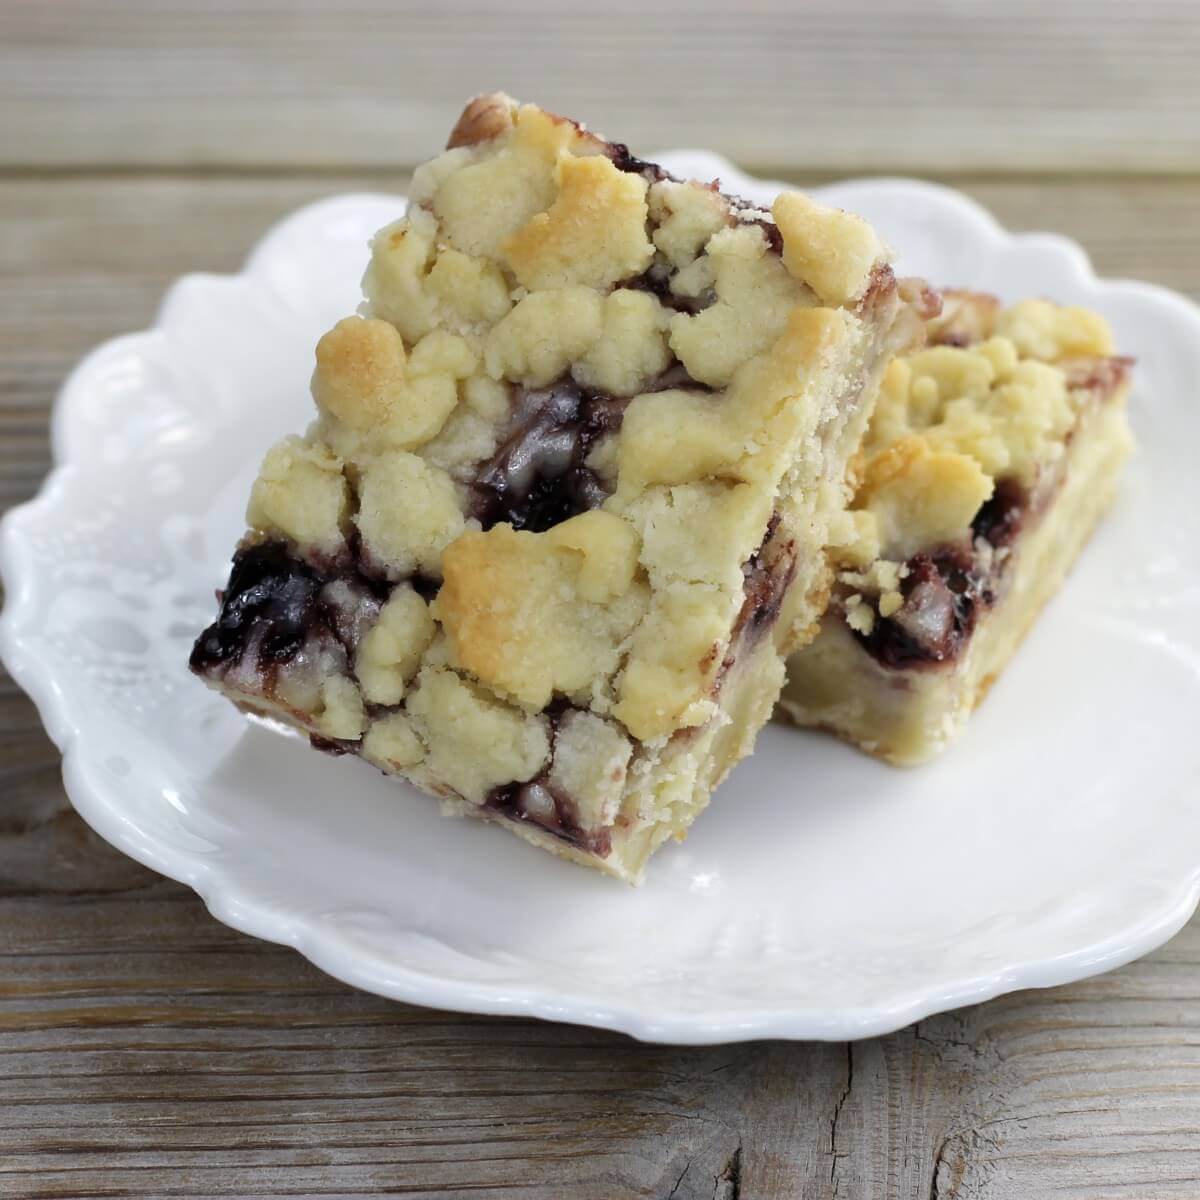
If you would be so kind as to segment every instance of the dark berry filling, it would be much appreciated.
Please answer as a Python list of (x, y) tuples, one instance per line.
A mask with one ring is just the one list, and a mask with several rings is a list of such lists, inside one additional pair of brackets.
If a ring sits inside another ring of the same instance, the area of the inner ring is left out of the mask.
[(513, 428), (494, 456), (483, 467), (470, 487), (473, 512), (485, 530), (502, 521), (518, 529), (541, 532), (575, 515), (598, 507), (609, 494), (600, 478), (584, 464), (595, 439), (619, 427), (626, 401), (584, 389), (567, 377), (543, 389), (518, 389)]
[[(533, 779), (525, 782), (516, 781), (493, 788), (485, 799), (484, 808), (507, 819), (536, 825), (550, 834), (600, 857), (606, 857), (611, 851), (611, 832), (606, 829), (588, 831), (579, 825), (571, 798), (552, 786), (549, 781), (549, 766)], [(556, 700), (544, 711), (550, 723), (552, 764), (555, 743), (561, 721), (571, 707), (565, 700)]]
[(692, 315), (701, 312), (717, 300), (715, 289), (709, 287), (697, 296), (677, 295), (671, 288), (672, 272), (665, 262), (654, 262), (643, 274), (625, 282), (622, 286), (631, 289), (648, 292), (656, 297), (663, 305), (676, 311)]
[(726, 677), (742, 651), (754, 643), (774, 626), (780, 614), (785, 596), (795, 576), (798, 559), (795, 538), (781, 536), (779, 514), (773, 513), (760, 546), (743, 565), (743, 601), (734, 622), (729, 643), (713, 684), (713, 697), (720, 693)]
[[(782, 254), (783, 244), (781, 232), (773, 220), (765, 216), (754, 215), (752, 208), (747, 202), (736, 196), (719, 192), (719, 180), (714, 180), (708, 187), (722, 195), (731, 203), (733, 220), (742, 225), (756, 225), (761, 228), (769, 250), (776, 254)], [(619, 171), (641, 175), (649, 185), (666, 180), (674, 180), (675, 177), (658, 165), (633, 155), (626, 144), (609, 142), (607, 149), (608, 156)], [(659, 293), (664, 302), (673, 307), (680, 307), (667, 295)], [(625, 286), (640, 286), (636, 283)]]
[(765, 217), (757, 216), (744, 212), (736, 214), (739, 223), (745, 225), (754, 225), (760, 228), (766, 241), (768, 250), (777, 255), (781, 255), (783, 250), (783, 243), (782, 234), (777, 224), (773, 221)]
[(672, 177), (662, 168), (656, 164), (634, 156), (626, 145), (621, 143), (609, 143), (607, 148), (609, 157), (619, 171), (642, 175), (649, 185)]
[(992, 495), (982, 506), (971, 524), (972, 541), (916, 554), (907, 561), (907, 576), (900, 582), (904, 605), (889, 618), (877, 617), (870, 634), (855, 633), (859, 641), (884, 667), (911, 668), (947, 663), (955, 659), (969, 639), (981, 613), (994, 605), (1000, 579), (1008, 564), (1008, 556), (993, 556), (975, 547), (980, 541), (997, 550), (1010, 547), (1031, 514), (1030, 493), (1017, 479), (999, 479)]
[(589, 831), (580, 827), (573, 818), (573, 806), (569, 799), (550, 787), (544, 774), (526, 783), (511, 783), (492, 789), (485, 800), (484, 808), (509, 820), (531, 824), (560, 839), (599, 857), (605, 857), (611, 852), (611, 832), (607, 829)]
[(981, 507), (972, 523), (973, 535), (986, 541), (996, 548), (1009, 545), (1020, 531), (1029, 510), (1029, 499), (1026, 489), (1016, 478), (1005, 478), (997, 481), (992, 495)]
[(320, 735), (309, 733), (309, 744), (315, 749), (334, 757), (342, 756), (348, 753), (354, 753), (357, 749), (357, 743), (343, 740), (326, 738)]
[[(471, 513), (485, 530), (505, 521), (516, 529), (541, 532), (583, 512), (598, 508), (609, 495), (607, 484), (585, 464), (590, 451), (600, 438), (618, 431), (629, 400), (582, 387), (567, 375), (543, 389), (514, 388), (514, 412), (508, 435), (493, 456), (480, 467), (476, 479), (469, 485)], [(705, 391), (678, 362), (644, 387), (646, 392), (682, 387)]]
[[(255, 669), (263, 695), (272, 695), (278, 669), (296, 657), (304, 647), (316, 644), (333, 648), (352, 661), (360, 636), (374, 619), (386, 596), (386, 590), (351, 566), (321, 569), (296, 556), (285, 542), (269, 541), (243, 546), (235, 554), (227, 586), (221, 594), (218, 617), (196, 640), (188, 662), (192, 672), (219, 676), (231, 668), (247, 665)], [(254, 655), (251, 664), (243, 663), (248, 655)]]
[(263, 664), (280, 664), (298, 653), (315, 623), (329, 626), (317, 596), (325, 582), (311, 566), (293, 557), (282, 542), (266, 542), (240, 549), (235, 555), (228, 584), (221, 597), (218, 619), (197, 638), (188, 663), (193, 671), (202, 672), (239, 660), (251, 641), (257, 643), (257, 652)]
[(788, 588), (794, 578), (797, 562), (797, 554), (794, 538), (779, 538), (779, 515), (773, 513), (761, 546), (743, 566), (743, 603), (734, 624), (733, 636), (756, 637), (770, 629), (778, 618)]
[(949, 662), (955, 657), (972, 633), (980, 611), (992, 603), (995, 598), (985, 577), (975, 570), (973, 553), (968, 546), (946, 547), (933, 553), (920, 552), (907, 562), (908, 574), (901, 584), (904, 605), (893, 617), (877, 619), (870, 634), (855, 634), (864, 646), (882, 665), (892, 668), (906, 668)]

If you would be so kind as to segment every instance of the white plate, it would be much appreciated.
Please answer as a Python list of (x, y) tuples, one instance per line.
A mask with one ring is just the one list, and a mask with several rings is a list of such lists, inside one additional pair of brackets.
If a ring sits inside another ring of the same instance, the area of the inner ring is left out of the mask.
[[(639, 891), (557, 860), (486, 824), (443, 820), (432, 802), (354, 760), (333, 760), (244, 719), (186, 672), (190, 640), (211, 616), (257, 461), (271, 440), (308, 422), (307, 384), (315, 338), (356, 306), (368, 235), (402, 211), (400, 196), (341, 196), (300, 211), (269, 233), (239, 277), (188, 276), (170, 290), (155, 329), (103, 345), (67, 381), (53, 423), (57, 467), (40, 496), (5, 520), (2, 563), (9, 596), (0, 645), (14, 677), (32, 694), (63, 756), (67, 791), (86, 821), (129, 855), (196, 888), (219, 920), (266, 939), (291, 944), (334, 976), (387, 996), (445, 1008), (524, 1014), (610, 1027), (649, 1039), (693, 1043), (774, 1036), (846, 1039), (884, 1032), (931, 1013), (1015, 988), (1056, 984), (1116, 966), (1164, 942), (1194, 910), (1200, 890), (1200, 480), (1194, 461), (1200, 438), (1200, 313), (1179, 297), (1143, 284), (1097, 281), (1078, 246), (1055, 236), (1010, 236), (962, 195), (918, 182), (872, 179), (821, 189), (823, 198), (869, 216), (902, 253), (901, 269), (1018, 298), (1035, 293), (1099, 308), (1114, 324), (1122, 351), (1139, 356), (1132, 413), (1140, 445), (1113, 512), (958, 746), (932, 767), (894, 771), (822, 737), (770, 727), (685, 842), (661, 851)], [(680, 152), (663, 158), (670, 168), (768, 202), (775, 189), (704, 153)]]

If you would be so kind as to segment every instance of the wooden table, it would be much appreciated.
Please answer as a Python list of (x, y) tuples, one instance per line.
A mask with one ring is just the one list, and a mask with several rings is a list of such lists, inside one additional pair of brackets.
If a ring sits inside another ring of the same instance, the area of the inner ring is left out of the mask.
[[(425, 1011), (359, 994), (325, 977), (290, 951), (243, 937), (212, 921), (194, 895), (110, 851), (75, 818), (62, 792), (57, 755), (26, 698), (4, 676), (0, 701), (0, 1196), (379, 1194), (534, 1198), (963, 1197), (971, 1198), (1200, 1196), (1200, 922), (1139, 964), (1069, 988), (1017, 994), (857, 1045), (763, 1043), (699, 1049), (645, 1046), (607, 1032)], [(403, 188), (406, 167), (433, 149), (464, 95), (499, 85), (581, 117), (637, 145), (708, 144), (753, 167), (813, 182), (842, 173), (885, 170), (932, 174), (974, 195), (1011, 227), (1058, 229), (1082, 241), (1103, 273), (1134, 275), (1200, 294), (1200, 10), (1194, 2), (946, 4), (635, 3), (541, 4), (100, 3), (4, 0), (0, 19), (0, 505), (30, 496), (48, 467), (47, 412), (71, 362), (101, 339), (147, 324), (168, 281), (186, 270), (232, 271), (269, 223), (304, 201), (353, 188)]]

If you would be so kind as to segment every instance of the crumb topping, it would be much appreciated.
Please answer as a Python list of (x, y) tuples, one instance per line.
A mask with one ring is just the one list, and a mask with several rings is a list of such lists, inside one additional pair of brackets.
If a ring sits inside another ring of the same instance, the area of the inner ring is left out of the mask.
[[(658, 742), (710, 719), (756, 556), (800, 455), (819, 461), (818, 421), (853, 392), (902, 304), (882, 246), (865, 221), (792, 193), (780, 197), (769, 214), (720, 193), (714, 185), (678, 181), (573, 122), (495, 94), (469, 103), (442, 154), (415, 173), (408, 214), (374, 236), (360, 314), (341, 321), (319, 341), (312, 387), (318, 418), (303, 438), (288, 438), (268, 453), (250, 499), (248, 547), (282, 544), (299, 563), (336, 563), (342, 586), (365, 598), (353, 638), (333, 632), (295, 653), (324, 663), (323, 683), (293, 656), (270, 685), (243, 679), (243, 692), (320, 719), (321, 730), (388, 770), (417, 771), (472, 803), (517, 806), (523, 817), (586, 830), (610, 820), (635, 742)], [(937, 465), (974, 437), (932, 403), (927, 420), (903, 417)], [(932, 358), (891, 381), (896, 417), (952, 375)], [(907, 492), (873, 463), (866, 497), (899, 506)], [(986, 387), (1032, 388), (1017, 362), (993, 371)], [(550, 725), (545, 712), (565, 702), (574, 715)], [(572, 795), (570, 820), (545, 797)]]
[[(1051, 478), (1083, 408), (1121, 383), (1128, 362), (1112, 358), (1112, 335), (1102, 316), (1086, 310), (1031, 299), (1004, 310), (994, 296), (947, 290), (942, 313), (927, 322), (929, 346), (890, 363), (854, 473), (858, 490), (832, 553), (841, 567), (842, 607), (848, 624), (863, 637), (875, 636), (879, 618), (900, 618), (912, 605), (904, 581), (913, 573), (903, 565), (947, 547), (975, 547), (975, 556), (1004, 556), (1022, 515), (1043, 482)], [(927, 598), (934, 586), (928, 580), (918, 599)]]

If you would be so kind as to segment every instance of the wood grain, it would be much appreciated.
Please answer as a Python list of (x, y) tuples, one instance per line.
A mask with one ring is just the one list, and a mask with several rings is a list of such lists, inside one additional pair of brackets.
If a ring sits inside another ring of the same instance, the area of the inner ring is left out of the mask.
[[(1200, 920), (1152, 957), (1109, 976), (1048, 992), (1024, 992), (855, 1046), (773, 1043), (694, 1049), (645, 1046), (606, 1032), (420, 1010), (357, 993), (325, 977), (290, 951), (254, 941), (215, 923), (192, 894), (109, 850), (67, 808), (55, 753), (30, 704), (7, 678), (0, 679), (0, 1197), (354, 1195), (562, 1200), (892, 1197), (910, 1200), (1039, 1200), (1043, 1197), (1195, 1197), (1200, 1186)], [(46, 413), (64, 372), (95, 341), (149, 323), (166, 283), (186, 269), (233, 271), (268, 224), (298, 204), (348, 188), (403, 188), (402, 176), (356, 173), (277, 178), (152, 176), (25, 177), (0, 180), (0, 505), (30, 494), (48, 463)], [(1144, 277), (1200, 294), (1200, 181), (1149, 179), (1000, 180), (950, 176), (1015, 228), (1057, 228), (1082, 240), (1102, 271)]]
[(1200, 165), (1200, 26), (1194, 0), (1140, 0), (1136, 5), (1090, 0), (961, 0), (800, 0), (671, 0), (565, 4), (560, 0), (407, 0), (268, 0), (4, 0), (0, 15), (0, 163), (10, 166), (335, 167), (411, 165), (429, 156), (467, 96), (499, 87), (570, 115), (643, 149), (685, 144), (709, 146), (754, 167), (797, 166), (837, 170), (1198, 171)]
[[(253, 942), (214, 923), (186, 891), (134, 868), (115, 886), (111, 852), (94, 842), (83, 852), (74, 843), (45, 895), (4, 899), (0, 952), (0, 1196), (375, 1194), (559, 1197), (925, 1197), (1193, 1196), (1200, 1171), (1200, 1037), (1196, 1001), (1200, 927), (1193, 925), (1164, 950), (1111, 976), (1054, 991), (1022, 993), (855, 1046), (774, 1043), (693, 1049), (645, 1046), (602, 1032), (412, 1009), (346, 990), (287, 951)], [(0, 849), (4, 877), (23, 853), (15, 837)], [(63, 821), (56, 837), (77, 840), (76, 823)]]

